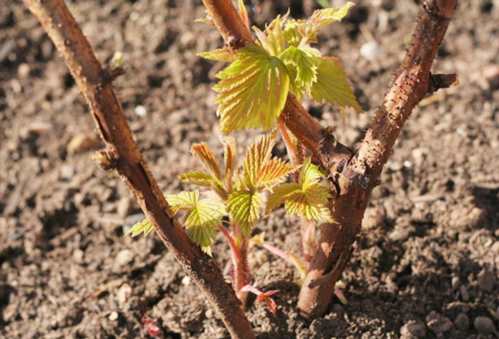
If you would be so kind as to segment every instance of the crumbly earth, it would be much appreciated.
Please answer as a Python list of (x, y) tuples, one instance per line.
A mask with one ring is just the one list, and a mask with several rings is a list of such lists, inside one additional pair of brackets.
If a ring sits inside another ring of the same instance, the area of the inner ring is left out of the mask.
[[(65, 66), (35, 19), (15, 0), (0, 9), (0, 338), (145, 338), (154, 333), (152, 325), (159, 326), (159, 338), (227, 338), (227, 333), (204, 298), (156, 237), (132, 239), (122, 233), (142, 215), (121, 180), (100, 170), (90, 156), (100, 146), (88, 109)], [(298, 289), (296, 273), (284, 263), (267, 252), (255, 249), (251, 260), (256, 281), (262, 289), (278, 289), (278, 315), (274, 316), (257, 303), (247, 313), (260, 338), (495, 338), (499, 329), (499, 230), (499, 97), (498, 42), (499, 2), (490, 0), (462, 1), (434, 66), (436, 72), (458, 72), (460, 85), (425, 99), (413, 113), (384, 172), (380, 186), (374, 192), (352, 260), (343, 277), (348, 305), (334, 301), (324, 317), (307, 322), (295, 312)], [(138, 142), (164, 192), (177, 192), (183, 188), (175, 176), (187, 169), (199, 166), (188, 153), (191, 143), (205, 141), (220, 151), (217, 134), (214, 95), (210, 88), (219, 66), (197, 58), (196, 53), (222, 45), (216, 30), (193, 21), (204, 14), (199, 1), (152, 0), (130, 1), (93, 1), (67, 1), (101, 61), (109, 61), (116, 50), (124, 52), (127, 73), (116, 81), (116, 89)], [(322, 51), (342, 58), (365, 112), (343, 118), (331, 107), (306, 103), (312, 113), (327, 125), (335, 126), (340, 140), (353, 144), (360, 141), (404, 52), (418, 8), (414, 1), (360, 1), (346, 21), (327, 29), (320, 39)], [(257, 226), (277, 246), (299, 252), (298, 224), (278, 212)], [(285, 1), (266, 1), (254, 16), (258, 25), (285, 8)], [(213, 255), (223, 266), (227, 259), (227, 246), (219, 239)], [(293, 15), (300, 15), (297, 5), (293, 7)], [(255, 134), (240, 136), (242, 142)], [(276, 154), (284, 155), (281, 144)]]

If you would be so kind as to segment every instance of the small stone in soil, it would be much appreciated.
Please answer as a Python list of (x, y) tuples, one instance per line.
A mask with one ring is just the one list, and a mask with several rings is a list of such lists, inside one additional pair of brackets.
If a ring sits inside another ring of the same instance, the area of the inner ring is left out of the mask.
[(448, 331), (453, 327), (453, 323), (446, 317), (436, 312), (432, 311), (426, 318), (427, 323), (426, 323), (429, 328), (437, 335)]
[(495, 326), (493, 322), (490, 318), (483, 316), (479, 316), (475, 318), (473, 323), (475, 328), (479, 333), (484, 334), (488, 334), (495, 333), (496, 331)]
[(464, 301), (468, 301), (469, 299), (469, 293), (466, 287), (465, 286), (461, 286), (460, 288), (460, 292), (462, 300)]
[(114, 321), (118, 319), (119, 315), (116, 311), (112, 311), (114, 312), (111, 312), (108, 318), (110, 319), (108, 320)]
[(455, 324), (458, 329), (462, 331), (466, 331), (469, 329), (470, 323), (469, 317), (464, 313), (463, 313), (458, 314), (458, 315), (454, 321)]
[(145, 117), (147, 115), (147, 111), (145, 107), (141, 105), (139, 105), (135, 107), (134, 111), (137, 116), (141, 117)]
[(363, 44), (360, 49), (360, 53), (362, 57), (370, 61), (373, 61), (379, 58), (383, 53), (383, 49), (376, 41), (372, 40)]
[(119, 217), (124, 218), (127, 216), (130, 210), (130, 207), (131, 203), (130, 198), (126, 197), (124, 197), (118, 202), (117, 211)]
[(494, 276), (490, 271), (486, 270), (482, 270), (478, 275), (478, 284), (480, 288), (484, 291), (489, 292), (493, 290), (495, 281), (495, 277)]
[(118, 289), (116, 297), (117, 297), (118, 302), (121, 306), (125, 305), (132, 292), (132, 288), (127, 284), (125, 283)]
[(187, 286), (190, 285), (191, 281), (191, 278), (189, 276), (185, 276), (181, 279), (183, 280), (181, 281), (183, 285)]
[(422, 338), (426, 337), (426, 328), (424, 324), (420, 322), (414, 320), (410, 320), (401, 327), (400, 331), (401, 337), (402, 339), (417, 338)]
[(367, 229), (372, 229), (376, 227), (380, 227), (383, 225), (386, 215), (386, 214), (383, 207), (374, 207), (376, 208), (371, 208), (367, 210), (363, 219), (362, 224), (362, 228)]
[(393, 241), (405, 241), (409, 236), (410, 231), (406, 228), (397, 227), (388, 235), (389, 239)]
[(128, 265), (133, 259), (133, 252), (127, 249), (124, 249), (119, 252), (116, 257), (115, 260), (116, 265), (121, 268), (122, 267)]

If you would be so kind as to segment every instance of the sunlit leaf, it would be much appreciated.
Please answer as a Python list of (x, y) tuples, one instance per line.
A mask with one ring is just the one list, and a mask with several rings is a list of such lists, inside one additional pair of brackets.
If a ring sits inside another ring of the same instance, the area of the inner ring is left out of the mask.
[(205, 199), (198, 201), (195, 207), (188, 214), (185, 220), (185, 225), (189, 237), (205, 251), (207, 251), (211, 246), (217, 233), (217, 226), (221, 224), (222, 218), (225, 214), (225, 205), (221, 202)]
[(283, 204), (288, 195), (292, 194), (291, 193), (299, 191), (301, 187), (298, 183), (284, 183), (273, 188), (271, 193), (268, 198), (266, 204), (266, 213), (270, 213), (273, 210), (277, 208), (282, 204)]
[(199, 186), (210, 187), (214, 185), (214, 178), (209, 174), (204, 172), (198, 171), (190, 171), (192, 172), (187, 172), (180, 175), (179, 174), (179, 178), (182, 182), (187, 183), (194, 184)]
[(245, 156), (243, 164), (243, 171), (240, 183), (242, 188), (248, 190), (260, 190), (265, 188), (269, 188), (278, 183), (284, 181), (287, 175), (297, 168), (288, 163), (277, 158), (271, 159), (272, 149), (275, 143), (275, 133), (271, 133), (260, 137), (248, 149)]
[(222, 219), (226, 212), (223, 202), (212, 199), (199, 199), (199, 192), (183, 192), (173, 195), (167, 195), (167, 200), (175, 214), (182, 209), (187, 213), (184, 224), (188, 233), (189, 237), (205, 251), (209, 253), (209, 249), (213, 242), (217, 231), (217, 226), (222, 223)]
[(284, 203), (286, 212), (292, 215), (298, 215), (308, 220), (312, 220), (320, 222), (326, 222), (331, 221), (330, 211), (328, 207), (328, 201), (330, 194), (327, 184), (323, 182), (324, 176), (316, 165), (312, 164), (309, 158), (301, 168), (298, 183), (286, 183), (276, 186), (267, 201), (267, 213)]
[(216, 101), (218, 105), (218, 113), (221, 118), (221, 126), (224, 133), (247, 128), (259, 128), (267, 130), (274, 126), (285, 105), (289, 88), (289, 78), (286, 67), (277, 57), (270, 56), (267, 52), (260, 47), (254, 45), (238, 50), (237, 59), (217, 75), (221, 80), (213, 87), (218, 94)]
[(286, 37), (283, 30), (283, 25), (288, 20), (289, 11), (286, 15), (282, 16), (277, 16), (267, 27), (264, 32), (255, 27), (253, 29), (258, 40), (261, 45), (270, 55), (275, 56), (279, 55), (285, 48), (287, 43)]
[(226, 48), (220, 48), (222, 49), (217, 49), (210, 51), (208, 51), (197, 53), (197, 55), (205, 59), (215, 61), (227, 62), (231, 62), (235, 60), (236, 56), (234, 52), (230, 49)]
[(143, 219), (132, 226), (126, 233), (126, 235), (131, 235), (133, 238), (142, 234), (145, 236), (149, 235), (154, 229), (154, 225), (147, 219)]
[(289, 173), (293, 172), (296, 168), (296, 167), (280, 159), (271, 159), (264, 164), (261, 168), (257, 180), (257, 188), (270, 187), (285, 180)]
[(196, 207), (199, 200), (199, 192), (195, 191), (191, 192), (182, 192), (178, 194), (167, 194), (166, 199), (170, 207), (175, 214), (181, 210), (190, 210)]
[(249, 189), (256, 188), (257, 184), (258, 177), (264, 164), (270, 159), (271, 155), (272, 149), (275, 143), (275, 134), (271, 133), (259, 137), (248, 149), (245, 156), (243, 164), (243, 185)]
[(340, 108), (351, 107), (357, 111), (361, 111), (361, 107), (357, 101), (352, 89), (347, 79), (346, 73), (338, 59), (330, 57), (325, 57), (318, 59), (317, 81), (312, 85), (311, 94), (315, 101), (326, 102), (339, 106)]
[(229, 197), (227, 204), (227, 209), (231, 220), (241, 227), (241, 229), (246, 235), (250, 234), (251, 227), (255, 225), (259, 218), (261, 213), (260, 212), (262, 205), (262, 200), (261, 193), (248, 191), (234, 191)]
[(221, 170), (218, 164), (218, 162), (213, 152), (206, 143), (200, 143), (198, 144), (194, 144), (191, 148), (191, 152), (200, 160), (207, 171), (216, 179), (221, 180), (222, 178)]
[(316, 10), (308, 20), (308, 23), (318, 29), (320, 29), (325, 26), (332, 24), (333, 22), (340, 21), (348, 14), (350, 8), (354, 6), (354, 2), (348, 2), (342, 6), (338, 8), (331, 7), (322, 9)]
[[(284, 28), (285, 35), (292, 46), (298, 46), (296, 42), (299, 41), (300, 46), (317, 41), (317, 35), (320, 30), (329, 25), (335, 22), (340, 21), (347, 15), (350, 9), (354, 4), (351, 2), (347, 2), (346, 4), (338, 8), (331, 7), (317, 10), (313, 13), (311, 17), (305, 20), (289, 20), (285, 23)], [(301, 37), (301, 39), (296, 39), (297, 35)]]
[(291, 78), (292, 91), (300, 98), (303, 94), (309, 94), (312, 85), (317, 79), (317, 58), (305, 50), (290, 45), (280, 56), (287, 68)]
[(313, 204), (310, 200), (311, 194), (306, 192), (298, 192), (290, 195), (286, 197), (285, 205), (285, 209), (288, 214), (293, 215), (297, 215), (302, 217), (308, 220), (315, 221), (322, 223), (332, 221), (330, 211), (326, 205)]
[(224, 175), (225, 187), (228, 193), (232, 191), (232, 182), (235, 170), (237, 165), (236, 162), (236, 143), (235, 138), (229, 137), (224, 140), (224, 161), (225, 171)]

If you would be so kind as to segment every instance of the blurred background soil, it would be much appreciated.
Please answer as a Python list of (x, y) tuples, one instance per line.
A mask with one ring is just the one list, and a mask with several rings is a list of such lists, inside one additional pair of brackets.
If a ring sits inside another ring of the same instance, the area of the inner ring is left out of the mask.
[[(100, 145), (88, 109), (65, 66), (35, 19), (17, 1), (1, 0), (0, 13), (0, 338), (145, 338), (154, 333), (151, 323), (159, 327), (159, 338), (222, 338), (228, 335), (204, 298), (156, 237), (133, 239), (122, 234), (143, 215), (120, 180), (98, 168), (90, 156)], [(296, 313), (297, 277), (292, 268), (266, 252), (254, 250), (251, 261), (257, 282), (262, 289), (278, 289), (278, 315), (274, 316), (257, 303), (247, 313), (260, 338), (494, 338), (499, 328), (499, 230), (499, 0), (462, 0), (433, 70), (459, 73), (460, 85), (425, 99), (413, 113), (384, 172), (381, 185), (374, 192), (352, 260), (343, 276), (348, 305), (334, 301), (324, 317), (308, 323)], [(205, 13), (198, 0), (67, 1), (101, 61), (108, 62), (117, 50), (125, 55), (127, 73), (114, 83), (135, 136), (164, 192), (177, 192), (183, 188), (175, 176), (198, 165), (189, 154), (191, 143), (205, 141), (221, 152), (216, 125), (214, 93), (209, 89), (220, 66), (197, 58), (196, 53), (221, 46), (221, 39), (212, 27), (193, 22)], [(335, 126), (340, 140), (352, 144), (360, 141), (405, 50), (418, 8), (416, 1), (360, 1), (345, 21), (330, 27), (321, 36), (321, 51), (342, 58), (365, 112), (343, 119), (333, 107), (306, 103), (311, 113), (327, 125)], [(282, 217), (282, 210), (257, 226), (278, 246), (299, 252), (298, 223)], [(252, 21), (261, 26), (276, 14), (285, 12), (290, 1), (252, 2)], [(213, 253), (222, 266), (227, 258), (227, 248), (220, 238)], [(291, 2), (292, 16), (303, 16), (300, 0)], [(285, 155), (282, 144), (275, 154)], [(256, 134), (251, 133), (239, 137), (243, 140)]]

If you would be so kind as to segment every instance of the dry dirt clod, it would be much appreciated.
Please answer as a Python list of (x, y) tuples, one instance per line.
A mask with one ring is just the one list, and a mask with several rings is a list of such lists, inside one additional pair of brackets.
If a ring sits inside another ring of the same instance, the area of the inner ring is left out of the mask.
[(492, 291), (494, 287), (496, 279), (492, 272), (491, 272), (487, 270), (482, 270), (478, 275), (478, 284), (481, 290), (488, 292)]
[(111, 312), (109, 315), (108, 319), (112, 321), (113, 321), (117, 320), (119, 316), (118, 312), (114, 311), (115, 312)]
[(125, 250), (121, 250), (117, 255), (115, 259), (115, 263), (118, 269), (128, 265), (133, 259), (134, 256), (132, 251), (131, 251), (127, 249), (123, 249)]
[(419, 322), (414, 320), (410, 320), (401, 327), (400, 331), (401, 339), (423, 338), (426, 337), (427, 332), (426, 327), (422, 322)]
[(400, 227), (396, 227), (388, 236), (390, 240), (395, 241), (399, 241), (403, 242), (403, 241), (407, 240), (410, 234), (410, 230), (406, 228)]
[(467, 331), (469, 328), (470, 324), (470, 320), (468, 316), (464, 313), (460, 313), (456, 318), (454, 321), (455, 326), (460, 330), (463, 331)]
[(428, 328), (437, 335), (440, 335), (452, 329), (453, 325), (453, 323), (446, 317), (436, 312), (432, 311), (426, 318)]
[(489, 334), (496, 333), (496, 329), (494, 323), (490, 318), (483, 316), (479, 316), (474, 319), (473, 323), (474, 327), (479, 333), (484, 334)]
[(118, 290), (116, 296), (118, 302), (120, 306), (124, 306), (132, 293), (132, 289), (129, 284), (124, 283)]
[(490, 65), (486, 67), (485, 67), (483, 71), (483, 75), (489, 84), (491, 90), (494, 90), (499, 89), (499, 66), (497, 65)]
[(371, 208), (367, 209), (362, 222), (362, 228), (369, 230), (377, 227), (381, 227), (382, 226), (384, 222), (386, 217), (386, 213), (383, 207), (374, 207), (376, 208)]

